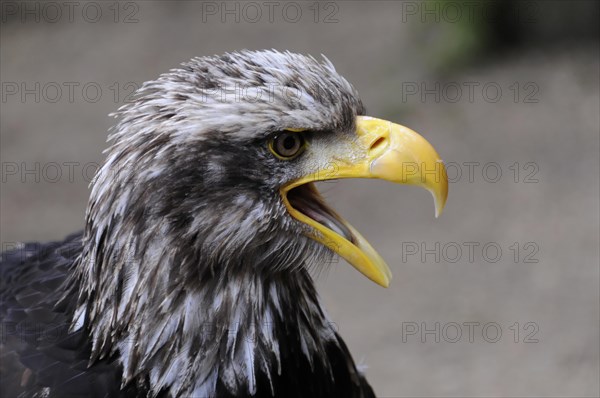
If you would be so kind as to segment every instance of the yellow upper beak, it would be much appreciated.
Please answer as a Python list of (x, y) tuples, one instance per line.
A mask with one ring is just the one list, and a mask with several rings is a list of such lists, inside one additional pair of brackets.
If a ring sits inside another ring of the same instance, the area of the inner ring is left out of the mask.
[(292, 188), (314, 181), (344, 178), (376, 178), (402, 184), (421, 186), (431, 192), (435, 201), (436, 217), (440, 215), (446, 202), (448, 191), (448, 182), (444, 164), (435, 150), (423, 137), (409, 128), (383, 120), (365, 116), (358, 116), (356, 122), (356, 140), (344, 154), (335, 154), (335, 167), (333, 173), (331, 168), (298, 179), (282, 188), (282, 196), (290, 214), (296, 219), (313, 227), (316, 232), (312, 238), (326, 245), (346, 260), (363, 274), (381, 286), (388, 287), (391, 277), (391, 272), (385, 262), (366, 240), (350, 225), (336, 214), (339, 220), (343, 222), (352, 233), (354, 238), (352, 242), (295, 209), (289, 204), (286, 195)]

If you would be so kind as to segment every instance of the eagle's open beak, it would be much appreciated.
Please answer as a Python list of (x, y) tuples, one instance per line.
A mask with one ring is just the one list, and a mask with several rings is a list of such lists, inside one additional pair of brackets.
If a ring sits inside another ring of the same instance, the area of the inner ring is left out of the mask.
[(321, 170), (293, 181), (282, 188), (282, 197), (291, 216), (315, 229), (316, 233), (310, 237), (330, 248), (370, 279), (381, 286), (388, 287), (391, 277), (391, 272), (385, 262), (364, 237), (336, 213), (324, 204), (312, 182), (317, 181), (346, 178), (375, 178), (402, 184), (421, 186), (431, 192), (435, 201), (436, 217), (440, 215), (447, 199), (448, 183), (444, 164), (435, 150), (421, 135), (406, 127), (383, 120), (359, 115), (356, 121), (356, 141), (347, 146), (346, 154), (335, 154), (327, 165)]

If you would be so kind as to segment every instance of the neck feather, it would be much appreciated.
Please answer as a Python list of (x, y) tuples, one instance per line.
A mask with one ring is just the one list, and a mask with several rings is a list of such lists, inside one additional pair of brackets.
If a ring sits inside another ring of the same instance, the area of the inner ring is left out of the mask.
[[(274, 379), (282, 375), (282, 357), (301, 356), (300, 360), (331, 372), (327, 356), (327, 345), (338, 344), (335, 331), (319, 301), (312, 279), (304, 267), (296, 267), (275, 273), (257, 273), (256, 269), (266, 269), (272, 266), (256, 267), (244, 267), (241, 263), (236, 272), (203, 275), (201, 283), (195, 284), (188, 281), (171, 281), (168, 275), (126, 273), (116, 278), (108, 295), (107, 290), (80, 292), (80, 298), (87, 297), (75, 313), (74, 322), (81, 324), (81, 319), (85, 319), (92, 335), (92, 361), (116, 354), (123, 367), (123, 385), (141, 378), (147, 378), (154, 393), (167, 390), (174, 396), (214, 396), (218, 384), (233, 394), (250, 395), (256, 392), (258, 380), (268, 380), (272, 389)], [(120, 268), (111, 275), (120, 275), (124, 269)], [(127, 264), (132, 271), (136, 265)]]

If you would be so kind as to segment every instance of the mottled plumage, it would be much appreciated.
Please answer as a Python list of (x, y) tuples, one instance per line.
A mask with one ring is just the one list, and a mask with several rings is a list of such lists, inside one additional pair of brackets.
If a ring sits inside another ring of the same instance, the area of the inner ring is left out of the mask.
[[(37, 246), (29, 244), (2, 255), (1, 313), (3, 328), (0, 376), (2, 397), (124, 396), (209, 397), (273, 396), (290, 397), (374, 397), (320, 303), (308, 269), (329, 260), (331, 251), (306, 235), (309, 227), (290, 217), (278, 191), (282, 184), (319, 166), (319, 158), (303, 157), (285, 163), (268, 152), (266, 141), (282, 129), (301, 128), (311, 132), (311, 145), (352, 146), (355, 116), (363, 114), (363, 105), (351, 85), (336, 73), (330, 62), (290, 53), (245, 51), (212, 57), (196, 58), (144, 85), (133, 100), (118, 111), (105, 162), (93, 182), (83, 233), (68, 237), (65, 241)], [(234, 95), (246, 86), (246, 96)], [(33, 334), (22, 332), (32, 327), (38, 331)]]

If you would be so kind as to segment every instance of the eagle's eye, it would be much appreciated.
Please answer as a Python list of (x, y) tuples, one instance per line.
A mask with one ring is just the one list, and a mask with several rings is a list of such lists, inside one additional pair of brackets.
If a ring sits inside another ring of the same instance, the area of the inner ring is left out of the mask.
[(290, 160), (302, 153), (306, 145), (306, 142), (303, 135), (295, 132), (282, 132), (269, 141), (269, 148), (274, 155), (283, 160)]

